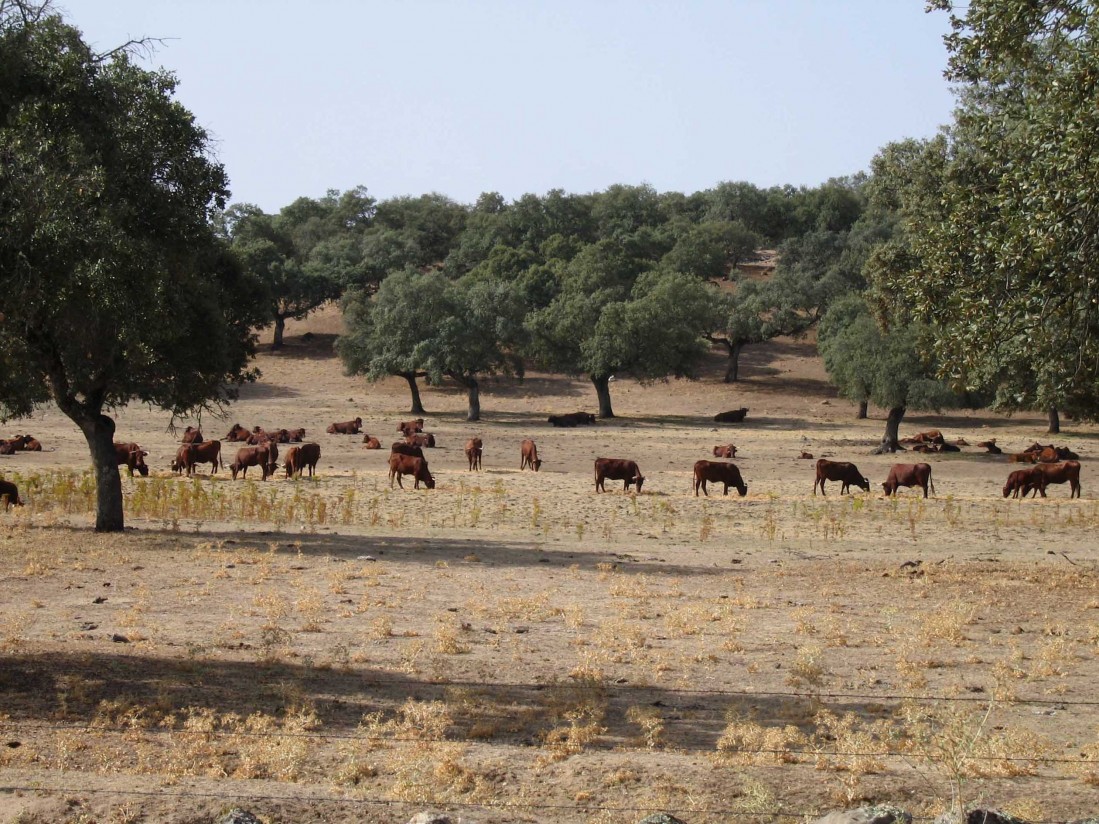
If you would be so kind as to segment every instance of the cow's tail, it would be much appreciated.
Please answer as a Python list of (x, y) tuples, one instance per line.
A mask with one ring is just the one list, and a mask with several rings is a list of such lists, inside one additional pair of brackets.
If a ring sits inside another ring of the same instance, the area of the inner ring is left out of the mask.
[(932, 494), (937, 494), (935, 488), (931, 471), (929, 471), (928, 481)]

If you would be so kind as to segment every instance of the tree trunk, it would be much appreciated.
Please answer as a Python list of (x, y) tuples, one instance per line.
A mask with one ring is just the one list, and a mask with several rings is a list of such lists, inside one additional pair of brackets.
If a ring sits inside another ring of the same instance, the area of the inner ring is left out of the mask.
[(906, 406), (897, 406), (890, 409), (886, 424), (886, 430), (879, 447), (873, 454), (892, 453), (903, 450), (899, 440), (899, 427), (906, 411)]
[(480, 421), (480, 415), (479, 384), (475, 376), (470, 376), (467, 380), (466, 384), (468, 401), (468, 410), (466, 420), (471, 422)]
[(410, 411), (413, 414), (424, 415), (426, 413), (422, 405), (417, 382), (417, 377), (416, 373), (406, 372), (404, 373), (399, 373), (408, 383), (411, 395), (412, 403)]
[(597, 393), (599, 412), (599, 417), (604, 418), (611, 418), (615, 417), (612, 407), (609, 386), (609, 376), (592, 376), (591, 379)]
[(1049, 434), (1060, 434), (1059, 416), (1058, 409), (1054, 406), (1050, 406), (1048, 410), (1048, 416), (1049, 426), (1047, 432)]
[(727, 344), (729, 358), (726, 373), (724, 379), (724, 383), (738, 382), (739, 377), (739, 359), (744, 343), (738, 342)]
[(856, 417), (857, 420), (865, 420), (868, 416), (868, 400), (862, 400), (859, 404), (858, 411)]
[(275, 314), (274, 331), (272, 349), (281, 349), (284, 344), (283, 342), (286, 318), (280, 314)]
[(91, 452), (96, 483), (97, 499), (96, 524), (95, 528), (97, 532), (109, 532), (122, 531), (124, 527), (124, 517), (121, 481), (113, 441), (116, 426), (111, 418), (101, 414), (75, 421), (83, 432)]

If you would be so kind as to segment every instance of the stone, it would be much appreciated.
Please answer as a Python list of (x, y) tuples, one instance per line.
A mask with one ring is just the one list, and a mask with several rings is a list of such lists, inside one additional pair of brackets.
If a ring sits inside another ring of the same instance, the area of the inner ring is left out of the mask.
[(912, 820), (911, 814), (894, 806), (886, 804), (880, 804), (848, 810), (832, 812), (816, 820), (813, 824), (911, 824)]
[(682, 820), (675, 816), (667, 813), (657, 813), (645, 817), (637, 824), (686, 824)]
[(239, 808), (234, 808), (217, 820), (217, 824), (262, 824), (259, 818), (250, 812)]
[(409, 819), (408, 824), (453, 824), (452, 820), (449, 816), (440, 813), (420, 812)]

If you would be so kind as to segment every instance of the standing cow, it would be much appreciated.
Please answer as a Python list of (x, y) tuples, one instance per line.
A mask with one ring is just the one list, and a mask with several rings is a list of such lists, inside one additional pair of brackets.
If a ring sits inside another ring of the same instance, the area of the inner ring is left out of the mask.
[(636, 484), (636, 492), (640, 493), (645, 478), (641, 474), (637, 463), (631, 460), (618, 459), (596, 458), (594, 467), (596, 492), (605, 492), (604, 482), (608, 479), (615, 480), (622, 480), (624, 484), (624, 491), (629, 491), (631, 485)]
[(321, 451), (320, 445), (312, 442), (292, 447), (287, 451), (285, 458), (285, 467), (286, 477), (301, 476), (304, 469), (308, 468), (309, 478), (314, 476), (316, 466), (320, 459)]
[(481, 466), (483, 451), (483, 443), (480, 437), (475, 437), (468, 440), (465, 446), (465, 452), (469, 466), (469, 471), (481, 470)]
[(724, 487), (723, 494), (727, 495), (730, 487), (735, 487), (742, 498), (747, 492), (747, 486), (742, 477), (739, 469), (735, 464), (705, 460), (699, 460), (694, 465), (694, 493), (697, 498), (700, 486), (704, 495), (709, 496), (706, 486), (707, 482), (722, 483)]
[(524, 439), (521, 444), (521, 471), (529, 466), (535, 472), (539, 471), (542, 462), (539, 458), (536, 443), (531, 439)]
[(870, 481), (862, 475), (854, 464), (849, 462), (835, 462), (821, 457), (816, 464), (816, 475), (813, 490), (815, 496), (819, 484), (821, 495), (825, 494), (824, 481), (836, 481), (841, 483), (841, 494), (849, 491), (849, 487), (853, 484), (868, 492), (870, 488)]
[(916, 464), (895, 464), (891, 467), (888, 478), (882, 485), (886, 496), (895, 494), (899, 486), (912, 487), (917, 486), (923, 489), (923, 498), (928, 498), (928, 486), (933, 494), (935, 489), (931, 475), (932, 471), (931, 466), (925, 462)]

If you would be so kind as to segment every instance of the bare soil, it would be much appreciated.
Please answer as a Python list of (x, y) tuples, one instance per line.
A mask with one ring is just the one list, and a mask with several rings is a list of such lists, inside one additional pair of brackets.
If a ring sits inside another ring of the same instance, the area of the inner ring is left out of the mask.
[[(1000, 490), (1012, 466), (971, 446), (954, 456), (871, 456), (885, 426), (880, 409), (864, 422), (829, 386), (811, 341), (783, 340), (744, 351), (739, 384), (723, 385), (724, 359), (716, 352), (700, 380), (640, 385), (624, 378), (611, 384), (617, 418), (574, 429), (551, 428), (546, 415), (596, 407), (590, 383), (544, 374), (485, 380), (480, 423), (465, 422), (465, 394), (455, 386), (422, 387), (427, 425), (440, 444), (428, 454), (436, 489), (390, 488), (385, 459), (410, 400), (401, 379), (370, 385), (344, 375), (331, 350), (339, 318), (330, 312), (288, 329), (286, 349), (257, 359), (263, 375), (222, 418), (199, 420), (208, 437), (222, 437), (232, 424), (304, 428), (323, 450), (317, 478), (231, 481), (227, 473), (179, 480), (166, 468), (178, 445), (165, 413), (138, 406), (118, 410), (118, 440), (136, 440), (149, 450), (150, 478), (124, 479), (130, 527), (124, 535), (96, 535), (78, 475), (90, 462), (81, 434), (55, 409), (5, 426), (3, 436), (30, 432), (47, 450), (0, 457), (0, 476), (18, 481), (29, 506), (0, 516), (0, 822), (207, 822), (236, 805), (274, 822), (401, 822), (423, 809), (447, 810), (464, 822), (621, 822), (664, 809), (691, 823), (812, 815), (869, 801), (888, 801), (929, 817), (960, 803), (995, 805), (1036, 821), (1094, 816), (1099, 775), (1099, 563), (1093, 455), (1099, 454), (1099, 429), (1070, 422), (1061, 436), (1046, 436), (1044, 418), (960, 412), (909, 416), (901, 433), (934, 428), (972, 443), (994, 436), (1006, 451), (1053, 440), (1083, 455), (1083, 499), (1053, 486), (1048, 500), (1004, 500)], [(691, 466), (722, 443), (735, 443), (749, 495), (693, 495)], [(812, 495), (813, 463), (802, 452), (855, 461), (874, 484), (870, 493)], [(593, 491), (595, 457), (634, 458), (647, 478), (641, 495)], [(893, 461), (930, 462), (937, 493), (925, 500), (913, 489), (886, 500), (879, 489)], [(358, 417), (386, 448), (364, 451), (359, 437), (325, 435), (327, 423)], [(542, 472), (519, 471), (519, 442), (529, 436), (538, 442)], [(474, 434), (485, 441), (483, 472), (469, 473), (462, 446)], [(716, 425), (715, 412), (748, 406), (744, 424)]]

